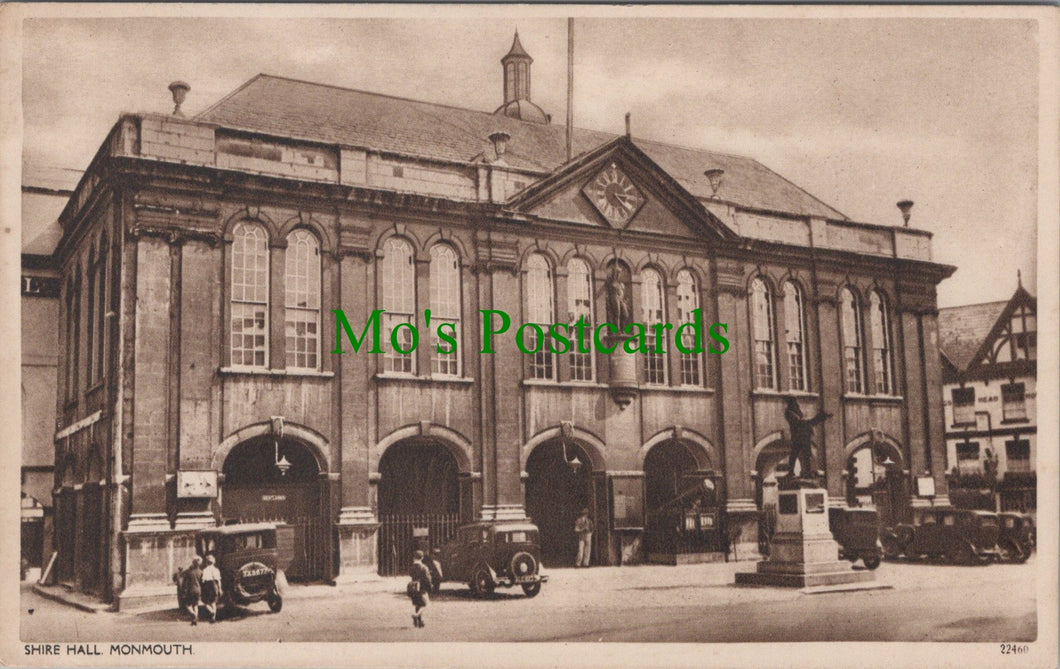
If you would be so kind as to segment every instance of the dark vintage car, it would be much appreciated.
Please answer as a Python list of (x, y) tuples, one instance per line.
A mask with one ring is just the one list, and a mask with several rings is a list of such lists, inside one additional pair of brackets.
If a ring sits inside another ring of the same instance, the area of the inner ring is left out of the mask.
[[(283, 592), (286, 588), (286, 579), (283, 572), (293, 557), (293, 528), (266, 523), (234, 524), (200, 531), (196, 538), (196, 551), (199, 556), (214, 555), (222, 578), (222, 606), (246, 605), (265, 600), (271, 612), (280, 612), (283, 604)], [(179, 583), (179, 572), (175, 580)]]
[(998, 514), (999, 526), (998, 548), (1001, 560), (1023, 563), (1029, 558), (1033, 548), (1032, 533), (1034, 528), (1032, 517), (1017, 513), (1003, 512)]
[(482, 522), (459, 527), (455, 535), (437, 554), (445, 581), (467, 582), (475, 596), (484, 597), (493, 592), (496, 587), (507, 587), (520, 586), (528, 597), (535, 597), (548, 577), (540, 574), (540, 549), (538, 528), (534, 524), (523, 522)]
[(912, 523), (899, 525), (888, 530), (883, 541), (885, 556), (892, 557), (903, 555), (913, 558), (924, 556), (960, 564), (986, 563), (998, 557), (997, 541), (999, 533), (997, 515), (991, 512), (940, 507), (914, 509)]
[(853, 562), (860, 558), (868, 569), (876, 569), (880, 564), (883, 553), (880, 538), (880, 527), (879, 514), (875, 509), (863, 508), (834, 508), (829, 508), (829, 524), (831, 532), (840, 546), (840, 558)]

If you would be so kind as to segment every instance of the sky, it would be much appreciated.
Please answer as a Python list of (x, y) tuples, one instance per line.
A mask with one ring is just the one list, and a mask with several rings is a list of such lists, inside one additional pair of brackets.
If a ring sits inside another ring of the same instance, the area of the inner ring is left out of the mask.
[[(911, 226), (934, 232), (933, 259), (959, 267), (955, 275), (939, 285), (939, 307), (1007, 299), (1015, 289), (1018, 269), (1028, 290), (1036, 291), (1038, 88), (1038, 34), (1035, 22), (1011, 19), (870, 19), (578, 18), (575, 23), (575, 126), (622, 133), (625, 113), (630, 111), (634, 136), (753, 157), (856, 221), (900, 226), (897, 200), (914, 200)], [(502, 103), (500, 58), (509, 50), (515, 29), (532, 58), (532, 99), (561, 124), (566, 110), (566, 18), (507, 16), (502, 13), (474, 19), (278, 19), (194, 18), (28, 19), (23, 27), (24, 164), (84, 169), (121, 112), (171, 112), (173, 104), (167, 85), (178, 78), (192, 85), (183, 111), (193, 116), (260, 72), (488, 111)]]

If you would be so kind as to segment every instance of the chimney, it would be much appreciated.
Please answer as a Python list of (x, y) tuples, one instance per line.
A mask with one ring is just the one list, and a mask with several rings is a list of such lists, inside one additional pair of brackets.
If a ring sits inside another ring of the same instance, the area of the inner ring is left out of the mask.
[(183, 81), (174, 81), (169, 86), (175, 106), (172, 115), (179, 117), (184, 117), (181, 106), (190, 90), (190, 85)]
[(506, 151), (507, 144), (511, 137), (507, 132), (501, 131), (497, 131), (490, 134), (488, 138), (492, 143), (494, 148), (496, 159), (498, 160), (502, 159)]
[(911, 215), (911, 210), (914, 204), (914, 202), (910, 200), (902, 200), (895, 205), (900, 209), (904, 222), (905, 227), (909, 227), (909, 222)]

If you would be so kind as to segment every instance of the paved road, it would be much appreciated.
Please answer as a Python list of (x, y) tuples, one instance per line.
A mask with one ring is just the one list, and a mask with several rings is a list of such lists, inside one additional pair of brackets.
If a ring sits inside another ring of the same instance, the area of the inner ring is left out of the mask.
[(22, 590), (21, 638), (25, 641), (411, 641), (677, 641), (684, 642), (831, 641), (842, 640), (1019, 642), (1036, 639), (1035, 558), (1026, 564), (959, 567), (925, 563), (885, 563), (876, 573), (879, 581), (894, 586), (887, 590), (809, 595), (788, 589), (733, 587), (733, 572), (753, 570), (753, 563), (554, 570), (538, 598), (526, 599), (520, 591), (499, 591), (491, 600), (474, 600), (465, 587), (448, 583), (427, 611), (427, 628), (412, 627), (410, 606), (403, 594), (404, 579), (385, 579), (376, 583), (343, 588), (294, 586), (281, 614), (270, 614), (264, 604), (253, 605), (229, 620), (193, 627), (174, 610), (145, 613), (84, 613)]

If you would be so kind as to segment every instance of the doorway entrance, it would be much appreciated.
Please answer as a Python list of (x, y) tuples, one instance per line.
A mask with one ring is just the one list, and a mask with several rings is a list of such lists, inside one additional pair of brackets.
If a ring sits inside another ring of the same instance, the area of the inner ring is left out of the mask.
[(710, 552), (720, 550), (719, 532), (718, 495), (712, 472), (700, 470), (696, 459), (686, 446), (677, 441), (666, 441), (652, 447), (644, 461), (647, 520), (644, 541), (649, 560), (660, 560), (670, 563), (674, 555)]
[(457, 461), (443, 444), (427, 439), (406, 439), (387, 448), (379, 463), (380, 478), (377, 491), (380, 526), (378, 543), (379, 573), (383, 575), (407, 574), (414, 550), (440, 546), (451, 538), (460, 522), (461, 502), (461, 483)]
[(848, 458), (846, 465), (846, 501), (849, 507), (872, 506), (877, 509), (882, 526), (891, 526), (911, 520), (909, 480), (903, 471), (903, 459), (901, 451), (897, 446), (884, 440), (870, 440), (854, 450)]
[[(222, 524), (268, 522), (290, 525), (294, 530), (294, 557), (285, 572), (288, 579), (295, 581), (315, 581), (330, 578), (331, 535), (329, 497), (322, 493), (320, 465), (311, 450), (299, 441), (265, 436), (252, 439), (236, 445), (227, 456), (223, 464), (224, 482), (221, 487), (221, 508)], [(285, 471), (278, 463), (290, 464)]]
[[(528, 477), (525, 490), (527, 514), (539, 528), (543, 563), (547, 567), (573, 566), (577, 552), (577, 538), (574, 532), (575, 522), (583, 508), (588, 508), (597, 528), (593, 538), (592, 565), (601, 563), (599, 547), (606, 533), (601, 531), (599, 511), (589, 456), (576, 442), (568, 441), (565, 446), (559, 438), (539, 445), (531, 452), (526, 465)], [(572, 467), (575, 460), (581, 464)]]

